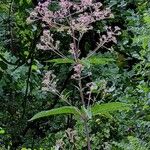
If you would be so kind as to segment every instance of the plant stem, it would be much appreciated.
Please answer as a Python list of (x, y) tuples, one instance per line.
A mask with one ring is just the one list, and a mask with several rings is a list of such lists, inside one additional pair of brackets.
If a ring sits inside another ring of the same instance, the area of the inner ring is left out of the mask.
[(84, 120), (85, 128), (86, 132), (87, 144), (88, 150), (91, 150), (91, 146), (90, 139), (89, 130), (87, 122), (87, 120)]
[[(79, 43), (83, 35), (81, 35), (77, 41), (79, 42), (77, 43), (76, 41), (75, 32), (73, 28), (71, 26), (70, 30), (71, 29), (73, 39), (74, 47), (74, 57), (76, 64), (80, 64), (78, 57), (79, 45)], [(82, 104), (85, 108), (86, 106), (84, 98), (83, 90), (81, 78), (81, 71), (80, 73), (78, 83), (79, 88), (80, 96), (82, 103)], [(91, 146), (90, 141), (89, 131), (86, 117), (84, 120), (83, 118), (86, 133), (87, 143), (88, 150), (91, 150)], [(97, 50), (96, 48), (95, 52)], [(70, 17), (72, 20), (71, 16)]]
[[(91, 150), (91, 146), (90, 139), (89, 130), (88, 126), (87, 119), (84, 119), (85, 133), (86, 131), (87, 144), (88, 150)], [(85, 108), (85, 104), (83, 92), (82, 89), (83, 91), (82, 85), (81, 78), (79, 78), (79, 83), (80, 95), (83, 105)]]
[(82, 90), (83, 90), (81, 81), (81, 77), (79, 80), (79, 84), (78, 82), (79, 86), (79, 89), (80, 95), (82, 102), (82, 103), (85, 108), (85, 104), (83, 92)]

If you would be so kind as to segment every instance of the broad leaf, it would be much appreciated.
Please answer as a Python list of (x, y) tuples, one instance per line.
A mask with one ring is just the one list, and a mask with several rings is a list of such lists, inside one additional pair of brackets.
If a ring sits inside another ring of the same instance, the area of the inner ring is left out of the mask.
[(65, 106), (63, 107), (57, 108), (46, 111), (43, 111), (38, 113), (32, 117), (29, 121), (32, 121), (36, 119), (47, 117), (54, 115), (70, 114), (72, 114), (76, 115), (81, 116), (80, 110), (78, 110), (78, 108), (71, 106)]
[(128, 104), (119, 102), (110, 102), (112, 103), (98, 104), (94, 105), (91, 109), (93, 117), (94, 116), (100, 114), (110, 113), (114, 111), (123, 110), (129, 110), (130, 108), (130, 106)]

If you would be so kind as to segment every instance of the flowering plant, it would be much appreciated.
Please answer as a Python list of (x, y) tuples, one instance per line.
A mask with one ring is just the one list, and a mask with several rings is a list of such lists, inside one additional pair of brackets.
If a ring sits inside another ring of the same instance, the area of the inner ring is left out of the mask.
[[(47, 116), (47, 113), (50, 115), (59, 114), (61, 110), (63, 113), (68, 113), (77, 114), (81, 117), (84, 122), (86, 132), (87, 142), (87, 146), (89, 150), (91, 149), (89, 133), (87, 123), (88, 119), (91, 118), (91, 114), (96, 115), (100, 113), (100, 105), (98, 105), (90, 109), (91, 99), (92, 101), (91, 92), (98, 87), (92, 82), (88, 83), (83, 87), (82, 81), (84, 77), (82, 73), (84, 69), (84, 65), (79, 58), (82, 51), (80, 48), (80, 43), (83, 36), (86, 33), (90, 30), (93, 30), (93, 25), (95, 22), (103, 20), (109, 18), (113, 18), (113, 14), (111, 12), (110, 8), (104, 8), (101, 2), (95, 2), (92, 0), (83, 0), (77, 1), (61, 0), (57, 2), (52, 1), (48, 0), (43, 3), (39, 3), (31, 13), (27, 20), (28, 23), (41, 22), (43, 29), (44, 27), (43, 34), (40, 41), (37, 45), (37, 48), (43, 50), (51, 50), (59, 56), (64, 59), (67, 57), (61, 52), (60, 47), (60, 41), (54, 39), (54, 34), (52, 34), (53, 29), (57, 32), (68, 34), (71, 38), (71, 43), (69, 43), (70, 48), (68, 52), (69, 52), (74, 62), (73, 66), (74, 72), (71, 78), (76, 80), (78, 84), (77, 88), (79, 92), (83, 110), (81, 112), (78, 108), (70, 107), (62, 107), (56, 110), (51, 110), (49, 112), (43, 112), (34, 116), (31, 120), (33, 120), (42, 117)], [(118, 26), (113, 28), (107, 26), (103, 28), (106, 30), (106, 33), (102, 35), (99, 32), (99, 40), (97, 44), (96, 48), (89, 53), (86, 58), (90, 58), (93, 55), (102, 47), (107, 43), (111, 41), (117, 44), (116, 35), (120, 34)], [(59, 95), (59, 93), (55, 85), (52, 81), (48, 82), (49, 76), (48, 72), (46, 75), (47, 79), (42, 82), (46, 84), (45, 85), (44, 89), (49, 90)], [(123, 104), (114, 103), (109, 105), (117, 108), (115, 109), (113, 107), (112, 111), (117, 109), (122, 109)], [(88, 104), (85, 100), (85, 89), (90, 90), (86, 92), (88, 95)], [(57, 9), (53, 10), (51, 7), (54, 3), (57, 5)], [(60, 99), (62, 96), (60, 93)], [(51, 88), (55, 87), (54, 89)]]

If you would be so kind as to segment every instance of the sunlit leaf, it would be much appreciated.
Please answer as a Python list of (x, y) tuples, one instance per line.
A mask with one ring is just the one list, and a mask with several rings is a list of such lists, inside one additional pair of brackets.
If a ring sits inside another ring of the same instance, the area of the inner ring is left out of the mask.
[(71, 106), (64, 106), (62, 107), (53, 109), (45, 111), (40, 112), (33, 116), (29, 121), (32, 121), (36, 119), (47, 117), (54, 115), (70, 114), (71, 114), (80, 116), (81, 114), (79, 110), (78, 109), (78, 108)]
[(130, 109), (130, 105), (125, 103), (117, 102), (110, 102), (112, 103), (99, 104), (95, 104), (91, 109), (93, 117), (94, 116), (100, 114), (110, 113), (115, 111), (128, 110)]

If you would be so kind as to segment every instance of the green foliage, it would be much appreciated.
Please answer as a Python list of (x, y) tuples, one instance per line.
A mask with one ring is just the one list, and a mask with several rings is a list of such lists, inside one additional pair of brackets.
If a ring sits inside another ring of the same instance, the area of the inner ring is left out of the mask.
[(125, 143), (125, 142), (120, 143), (114, 142), (114, 146), (115, 145), (119, 148), (117, 149), (122, 149), (125, 150), (123, 149), (130, 150), (148, 150), (150, 147), (149, 145), (143, 142), (139, 139), (135, 137), (131, 136), (128, 136), (128, 139), (129, 143)]
[[(88, 121), (89, 131), (93, 150), (129, 150), (146, 150), (150, 149), (150, 145), (149, 141), (150, 137), (150, 72), (150, 36), (149, 38), (150, 30), (150, 3), (146, 0), (130, 0), (106, 0), (103, 5), (111, 7), (115, 19), (103, 20), (94, 24), (94, 30), (85, 35), (81, 43), (83, 55), (87, 55), (90, 50), (96, 46), (97, 38), (96, 30), (103, 31), (102, 26), (120, 26), (122, 34), (117, 38), (117, 44), (108, 43), (103, 47), (99, 49), (95, 56), (87, 58), (82, 57), (79, 61), (85, 66), (83, 85), (92, 81), (94, 85), (91, 96), (96, 96), (97, 98), (93, 99), (91, 107), (82, 107), (79, 94), (74, 82), (70, 77), (70, 71), (75, 63), (70, 54), (65, 50), (69, 49), (68, 44), (71, 41), (69, 37), (63, 33), (56, 33), (52, 31), (56, 38), (59, 38), (61, 42), (61, 50), (67, 58), (59, 58), (50, 51), (40, 51), (36, 49), (36, 45), (39, 41), (40, 35), (42, 33), (41, 24), (34, 24), (30, 26), (26, 24), (26, 20), (31, 10), (35, 7), (31, 0), (14, 0), (12, 4), (7, 0), (1, 0), (0, 3), (0, 93), (0, 107), (1, 111), (0, 116), (0, 141), (2, 149), (40, 149), (46, 150), (60, 148), (68, 150), (75, 149), (87, 149), (86, 145), (85, 130), (82, 117), (84, 116)], [(62, 101), (59, 96), (42, 90), (42, 82), (44, 77), (44, 73), (52, 69), (57, 78), (57, 90), (66, 94), (67, 101)], [(50, 9), (56, 11), (59, 7), (54, 3)], [(86, 92), (87, 88), (84, 88), (85, 96), (87, 98)], [(73, 106), (65, 106), (67, 102)], [(48, 117), (53, 115), (59, 115), (56, 117)], [(91, 72), (93, 75), (87, 77)], [(30, 117), (36, 114), (33, 118)]]

